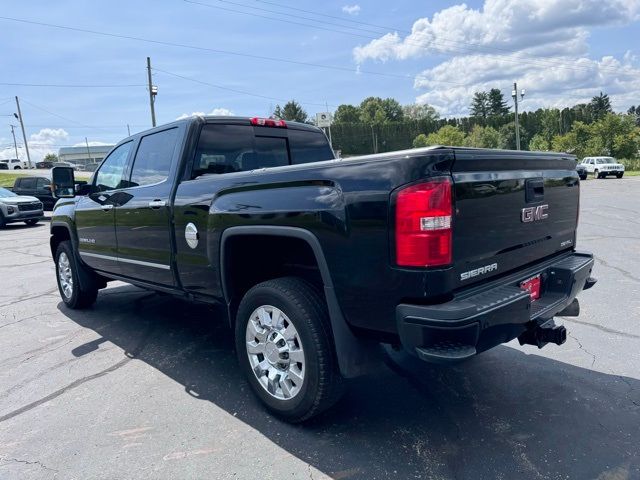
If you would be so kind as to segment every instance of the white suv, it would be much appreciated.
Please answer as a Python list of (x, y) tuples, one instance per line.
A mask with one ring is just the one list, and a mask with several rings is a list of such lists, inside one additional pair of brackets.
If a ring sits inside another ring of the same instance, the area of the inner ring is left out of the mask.
[(27, 163), (18, 159), (9, 159), (5, 160), (0, 160), (0, 162), (7, 164), (9, 170), (13, 170), (26, 169), (27, 167)]
[(624, 165), (617, 162), (615, 158), (602, 156), (600, 157), (585, 157), (581, 163), (586, 169), (587, 173), (592, 173), (595, 178), (604, 178), (609, 175), (616, 175), (618, 179), (623, 177), (625, 169)]

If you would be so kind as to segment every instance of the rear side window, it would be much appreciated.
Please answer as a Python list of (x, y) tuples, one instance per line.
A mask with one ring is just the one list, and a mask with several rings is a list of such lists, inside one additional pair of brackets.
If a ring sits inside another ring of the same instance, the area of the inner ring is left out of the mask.
[(44, 187), (46, 187), (50, 185), (50, 181), (47, 179), (43, 178), (39, 178), (37, 181), (37, 188), (40, 189)]
[(333, 159), (334, 155), (325, 136), (320, 132), (293, 130), (289, 130), (289, 144), (291, 151), (292, 163), (297, 164), (309, 163), (314, 162)]
[(312, 162), (334, 158), (325, 136), (320, 132), (301, 131), (292, 129), (278, 132), (283, 135), (286, 131), (286, 136), (269, 135), (271, 129), (239, 125), (208, 124), (202, 128), (194, 160), (192, 178), (208, 173), (220, 174)]
[(162, 182), (168, 178), (174, 156), (174, 152), (178, 137), (178, 129), (175, 128), (151, 134), (142, 138), (134, 160), (129, 186), (134, 187), (154, 184)]

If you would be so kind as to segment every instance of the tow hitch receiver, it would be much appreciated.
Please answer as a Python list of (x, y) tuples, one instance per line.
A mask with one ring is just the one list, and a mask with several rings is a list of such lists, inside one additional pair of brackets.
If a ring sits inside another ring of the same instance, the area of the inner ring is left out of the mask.
[(553, 319), (552, 319), (540, 325), (537, 325), (523, 333), (518, 338), (520, 345), (528, 344), (537, 346), (540, 349), (548, 343), (553, 343), (557, 345), (561, 345), (566, 342), (567, 335), (566, 328), (560, 325), (556, 325)]

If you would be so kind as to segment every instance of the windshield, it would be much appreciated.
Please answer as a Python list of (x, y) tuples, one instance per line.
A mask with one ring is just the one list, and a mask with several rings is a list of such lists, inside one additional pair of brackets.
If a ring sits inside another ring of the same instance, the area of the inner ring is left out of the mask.
[(5, 188), (0, 187), (0, 198), (13, 197), (18, 195), (15, 193)]

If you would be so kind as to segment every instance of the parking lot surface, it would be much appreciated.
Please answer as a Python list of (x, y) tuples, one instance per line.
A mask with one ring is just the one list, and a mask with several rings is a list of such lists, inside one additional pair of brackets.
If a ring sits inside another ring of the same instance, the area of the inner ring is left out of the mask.
[(521, 347), (514, 341), (454, 367), (437, 367), (393, 352), (377, 373), (352, 381), (346, 397), (330, 411), (300, 427), (283, 423), (264, 412), (238, 371), (230, 332), (224, 327), (216, 310), (116, 282), (100, 293), (95, 307), (85, 311), (66, 310), (59, 298), (48, 242), (48, 223), (32, 227), (9, 225), (0, 235), (0, 479), (76, 478), (339, 479), (399, 478), (640, 479), (640, 177), (583, 182), (578, 247), (595, 253), (597, 285), (580, 296), (581, 317), (561, 320), (570, 334), (564, 346)]

